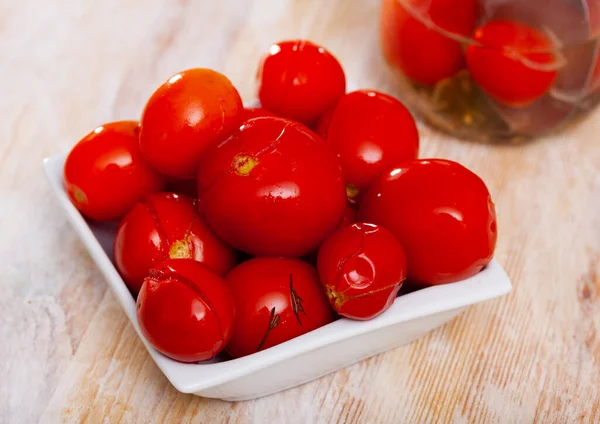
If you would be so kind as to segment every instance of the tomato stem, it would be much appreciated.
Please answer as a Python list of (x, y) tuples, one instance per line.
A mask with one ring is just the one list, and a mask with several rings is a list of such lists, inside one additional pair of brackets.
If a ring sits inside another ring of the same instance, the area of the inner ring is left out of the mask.
[(257, 351), (260, 351), (267, 339), (269, 334), (273, 329), (279, 325), (280, 321), (280, 316), (279, 314), (275, 314), (275, 307), (273, 307), (270, 312), (269, 326), (268, 327), (257, 349)]
[(298, 294), (295, 290), (293, 286), (293, 277), (290, 273), (290, 294), (294, 313), (296, 317), (299, 324), (302, 325), (301, 318), (300, 320), (299, 311), (307, 315), (304, 309), (302, 304), (303, 300)]

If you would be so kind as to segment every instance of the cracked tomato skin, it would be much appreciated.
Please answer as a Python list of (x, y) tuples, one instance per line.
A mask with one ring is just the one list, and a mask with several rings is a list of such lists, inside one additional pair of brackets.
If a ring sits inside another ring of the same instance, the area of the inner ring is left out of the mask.
[[(554, 47), (551, 41), (543, 32), (520, 22), (507, 20), (489, 21), (475, 32), (473, 39), (475, 43), (467, 47), (466, 54), (468, 69), (475, 82), (491, 97), (499, 102), (512, 107), (521, 107), (526, 106), (545, 94), (550, 89), (558, 74), (556, 67), (551, 65), (556, 63), (555, 55), (551, 52)], [(550, 69), (535, 69), (546, 66)]]
[(173, 193), (158, 193), (149, 195), (142, 201), (136, 204), (121, 222), (117, 229), (113, 247), (113, 254), (116, 267), (132, 293), (137, 294), (150, 269), (169, 258), (190, 258), (203, 263), (223, 277), (235, 264), (235, 252), (216, 236), (208, 227), (197, 211), (196, 202), (191, 198)]
[(200, 159), (206, 147), (225, 138), (239, 125), (239, 115), (243, 110), (241, 98), (235, 87), (224, 75), (209, 69), (195, 68), (184, 71), (173, 76), (156, 90), (147, 102), (141, 118), (140, 148), (147, 160), (159, 171), (168, 176), (179, 178), (193, 178), (197, 172)]
[(342, 228), (328, 238), (320, 248), (318, 256), (318, 269), (320, 280), (332, 306), (339, 315), (356, 320), (369, 320), (382, 313), (392, 305), (407, 275), (407, 265), (404, 250), (393, 234), (381, 226), (365, 223), (356, 223)]
[(235, 304), (231, 292), (222, 278), (204, 265), (191, 259), (170, 259), (158, 265), (150, 271), (150, 275), (144, 281), (136, 305), (138, 323), (142, 332), (151, 345), (163, 354), (178, 361), (189, 363), (210, 360), (223, 350), (231, 338), (235, 314)]
[(94, 220), (101, 221), (120, 219), (146, 194), (162, 190), (165, 185), (165, 178), (151, 167), (141, 154), (138, 143), (139, 123), (135, 121), (117, 121), (100, 126), (88, 134), (75, 145), (67, 157), (64, 167), (65, 188), (71, 201), (82, 214)]
[(236, 307), (236, 314), (233, 335), (226, 349), (234, 358), (245, 356), (279, 344), (326, 325), (334, 320), (334, 314), (320, 285), (317, 273), (314, 267), (298, 259), (276, 258), (254, 258), (235, 267), (226, 277), (226, 281), (233, 294)]
[(419, 134), (414, 120), (410, 112), (400, 101), (386, 94), (369, 90), (359, 90), (347, 94), (339, 101), (327, 126), (326, 141), (336, 153), (344, 175), (345, 183), (350, 187), (347, 191), (350, 202), (359, 203), (361, 195), (378, 175), (403, 162), (417, 158), (419, 147)]
[(201, 163), (198, 178), (199, 209), (209, 225), (225, 242), (238, 249), (256, 256), (272, 256), (299, 257), (317, 248), (324, 239), (337, 228), (342, 219), (346, 204), (345, 188), (340, 167), (333, 153), (320, 137), (301, 124), (280, 118), (264, 117), (250, 120), (228, 139), (206, 152)]
[(291, 40), (274, 44), (262, 60), (260, 64), (257, 76), (258, 84), (258, 96), (262, 106), (279, 116), (297, 121), (309, 126), (317, 122), (329, 109), (333, 107), (345, 92), (346, 86), (345, 74), (338, 60), (330, 53), (322, 47), (306, 40)]
[(408, 279), (417, 285), (426, 286), (455, 282), (473, 276), (489, 263), (493, 256), (497, 237), (495, 207), (485, 183), (475, 174), (456, 162), (439, 159), (426, 159), (408, 162), (380, 176), (371, 186), (365, 195), (360, 206), (358, 220), (384, 226), (399, 240), (407, 256), (408, 270)]

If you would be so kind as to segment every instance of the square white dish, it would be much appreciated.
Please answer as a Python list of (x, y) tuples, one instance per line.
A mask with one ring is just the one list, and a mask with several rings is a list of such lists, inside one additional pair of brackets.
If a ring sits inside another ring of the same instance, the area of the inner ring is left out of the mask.
[(44, 160), (44, 168), (55, 195), (91, 256), (105, 277), (153, 359), (174, 387), (181, 392), (231, 401), (252, 399), (290, 388), (317, 378), (372, 356), (408, 343), (450, 320), (470, 305), (507, 294), (511, 289), (511, 282), (501, 266), (494, 260), (479, 274), (460, 282), (423, 289), (398, 297), (388, 311), (372, 320), (363, 322), (341, 319), (316, 330), (279, 345), (243, 358), (224, 361), (217, 359), (209, 363), (193, 364), (178, 363), (164, 356), (150, 346), (140, 332), (136, 317), (135, 302), (111, 261), (114, 224), (89, 224), (71, 203), (64, 189), (63, 180), (63, 167), (66, 155), (56, 155)]

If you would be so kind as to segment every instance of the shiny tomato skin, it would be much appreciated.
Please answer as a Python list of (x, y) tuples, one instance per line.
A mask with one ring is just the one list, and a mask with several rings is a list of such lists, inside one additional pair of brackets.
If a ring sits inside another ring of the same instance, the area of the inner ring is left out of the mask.
[(475, 174), (456, 162), (439, 159), (427, 159), (408, 162), (380, 176), (372, 185), (363, 198), (359, 211), (359, 220), (380, 225), (392, 232), (400, 242), (407, 256), (408, 278), (411, 282), (427, 286), (455, 282), (475, 275), (492, 259), (497, 237), (495, 207), (485, 183)]
[(342, 168), (346, 184), (351, 186), (348, 192), (350, 201), (356, 201), (362, 193), (379, 174), (405, 161), (417, 158), (419, 147), (419, 135), (413, 116), (400, 101), (386, 94), (368, 90), (360, 90), (349, 93), (342, 97), (335, 108), (327, 130), (326, 140), (336, 154)]
[(113, 254), (116, 267), (133, 294), (137, 294), (145, 278), (152, 267), (170, 258), (190, 258), (203, 263), (223, 277), (235, 264), (235, 252), (216, 236), (208, 227), (198, 213), (195, 199), (172, 193), (156, 193), (148, 196), (141, 202), (137, 203), (121, 222), (116, 231), (113, 249)]
[(328, 238), (320, 247), (318, 257), (318, 270), (320, 279), (332, 306), (339, 315), (356, 320), (369, 320), (389, 309), (393, 303), (406, 277), (407, 271), (406, 257), (403, 248), (393, 234), (381, 226), (365, 223), (355, 223), (342, 228)]
[(70, 199), (80, 212), (88, 218), (99, 221), (117, 220), (123, 216), (146, 194), (162, 190), (165, 185), (165, 179), (149, 165), (140, 152), (138, 144), (139, 123), (135, 121), (118, 121), (99, 126), (78, 142), (67, 156), (64, 167), (64, 178), (66, 190)]
[(236, 89), (224, 75), (209, 69), (195, 68), (178, 73), (165, 82), (152, 95), (146, 105), (141, 118), (140, 147), (147, 160), (158, 170), (168, 176), (179, 178), (193, 178), (197, 172), (199, 160), (206, 147), (227, 137), (239, 124), (239, 115), (243, 108), (240, 96)]
[(268, 52), (261, 61), (257, 75), (258, 85), (258, 96), (262, 106), (276, 115), (297, 121), (309, 126), (313, 124), (329, 109), (334, 106), (338, 99), (345, 93), (346, 85), (345, 74), (338, 60), (324, 48), (306, 40), (292, 40), (278, 43), (271, 46)]
[[(381, 9), (381, 38), (384, 55), (391, 64), (400, 69), (411, 81), (428, 86), (434, 85), (443, 80), (452, 76), (465, 67), (463, 49), (460, 42), (443, 33), (439, 30), (468, 39), (475, 29), (479, 10), (478, 0), (461, 0), (459, 5), (456, 0), (410, 0), (403, 2), (396, 0), (384, 0)], [(406, 10), (409, 6), (413, 13)]]
[(299, 257), (315, 249), (332, 232), (336, 229), (342, 219), (346, 202), (345, 190), (341, 170), (331, 149), (315, 134), (301, 124), (280, 118), (264, 117), (250, 120), (228, 139), (206, 152), (201, 163), (198, 178), (199, 209), (209, 225), (222, 239), (232, 246), (255, 256), (274, 256)]
[(318, 279), (317, 271), (310, 265), (298, 259), (274, 258), (254, 258), (235, 267), (226, 277), (226, 282), (231, 290), (235, 299), (236, 313), (233, 335), (226, 349), (234, 358), (245, 356), (282, 343), (325, 325), (333, 321), (334, 315)]
[[(550, 52), (553, 48), (552, 42), (543, 32), (520, 22), (505, 20), (496, 20), (488, 22), (476, 30), (473, 38), (474, 44), (468, 46), (466, 53), (468, 69), (475, 82), (491, 97), (499, 102), (512, 107), (521, 107), (526, 106), (542, 96), (550, 89), (556, 78), (558, 73), (557, 69), (552, 66), (556, 61), (554, 54)], [(548, 66), (548, 69), (535, 69), (536, 66), (541, 67)], [(529, 66), (522, 61), (528, 61)]]
[(150, 271), (150, 275), (145, 279), (136, 303), (137, 317), (140, 329), (151, 345), (163, 354), (178, 361), (188, 363), (210, 360), (223, 350), (231, 338), (235, 316), (235, 305), (232, 293), (222, 278), (201, 263), (190, 259), (170, 259), (158, 265)]

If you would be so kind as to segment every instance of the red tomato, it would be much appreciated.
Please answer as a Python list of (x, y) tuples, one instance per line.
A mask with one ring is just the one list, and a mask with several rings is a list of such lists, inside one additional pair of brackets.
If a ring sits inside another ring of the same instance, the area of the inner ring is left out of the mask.
[(131, 210), (121, 222), (117, 230), (114, 242), (114, 259), (116, 267), (133, 294), (137, 294), (144, 279), (152, 267), (169, 258), (191, 258), (203, 263), (220, 275), (225, 275), (235, 264), (235, 253), (211, 231), (197, 212), (195, 201), (190, 198), (171, 193), (156, 193), (148, 196)]
[(201, 212), (205, 217), (209, 225), (221, 238), (234, 247), (256, 256), (301, 256), (316, 248), (339, 224), (343, 216), (346, 200), (341, 170), (332, 151), (317, 135), (299, 123), (272, 117), (250, 119), (228, 139), (206, 152), (201, 163), (198, 179)]
[(366, 190), (375, 177), (406, 160), (411, 160), (417, 158), (419, 147), (419, 136), (413, 117), (401, 102), (390, 96), (374, 91), (361, 90), (344, 95), (334, 110), (327, 132), (326, 140), (336, 154), (341, 165), (345, 181), (348, 186), (347, 193), (351, 202), (358, 201), (360, 193)]
[(478, 12), (478, 0), (407, 0), (402, 2), (397, 0), (384, 0), (381, 11), (381, 36), (384, 55), (392, 65), (399, 68), (410, 80), (425, 85), (434, 85), (443, 79), (451, 77), (465, 67), (461, 43), (454, 38), (458, 37), (468, 38), (475, 28)]
[(195, 362), (209, 360), (216, 356), (224, 348), (231, 338), (235, 315), (235, 306), (232, 294), (222, 278), (199, 262), (188, 259), (177, 259), (166, 261), (153, 268), (144, 282), (137, 300), (137, 317), (140, 329), (151, 345), (166, 356), (181, 362)]
[(346, 86), (344, 71), (335, 57), (322, 47), (305, 40), (295, 40), (282, 42), (272, 45), (260, 64), (258, 72), (258, 96), (263, 107), (276, 114), (309, 125), (315, 123), (327, 110), (334, 106), (337, 101), (344, 94)]
[(551, 51), (553, 47), (552, 42), (541, 31), (520, 22), (505, 20), (498, 20), (488, 22), (477, 30), (473, 38), (475, 43), (468, 46), (466, 53), (468, 69), (475, 82), (491, 97), (500, 102), (509, 106), (519, 107), (526, 106), (545, 94), (551, 87), (557, 76), (557, 67), (554, 55)]
[(242, 123), (252, 118), (270, 116), (272, 117), (276, 115), (266, 109), (259, 107), (253, 108), (245, 108), (240, 114), (240, 118), (239, 122)]
[(185, 71), (173, 76), (153, 93), (144, 109), (141, 121), (140, 146), (143, 153), (149, 162), (162, 173), (176, 178), (192, 178), (196, 174), (200, 158), (207, 146), (226, 137), (236, 128), (239, 121), (239, 115), (243, 108), (240, 96), (234, 86), (224, 75), (209, 69), (198, 68)]
[(232, 291), (236, 307), (236, 314), (233, 335), (226, 349), (234, 357), (242, 357), (282, 343), (332, 322), (334, 316), (318, 279), (316, 270), (310, 265), (300, 260), (280, 258), (255, 258), (238, 265), (226, 276), (226, 282)]
[(145, 194), (163, 190), (165, 183), (164, 178), (147, 163), (139, 151), (138, 140), (139, 123), (133, 121), (120, 121), (106, 124), (95, 129), (76, 144), (67, 157), (64, 166), (64, 179), (67, 192), (72, 202), (81, 213), (89, 218), (99, 221), (115, 220), (123, 217)]
[(497, 235), (495, 208), (486, 186), (479, 177), (458, 163), (439, 159), (410, 161), (380, 176), (372, 185), (363, 198), (359, 212), (359, 220), (384, 226), (394, 234), (404, 248), (407, 258), (409, 279), (422, 285), (433, 285), (454, 282), (473, 276), (489, 263), (493, 256)]
[(406, 275), (406, 258), (403, 248), (393, 234), (384, 228), (373, 224), (357, 223), (342, 228), (327, 239), (320, 248), (318, 256), (318, 268), (320, 280), (324, 286), (331, 305), (338, 314), (352, 319), (365, 320), (371, 319), (388, 309), (393, 303)]

